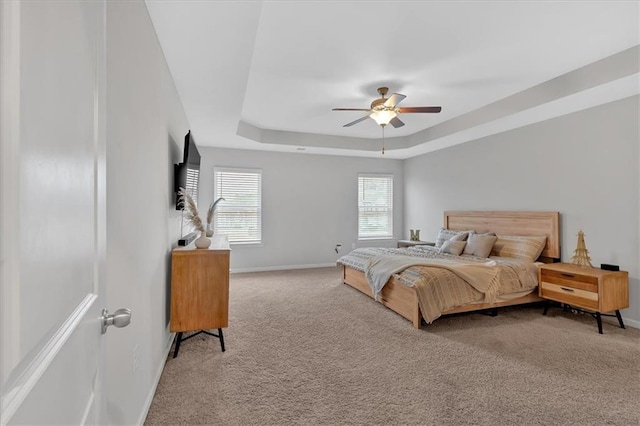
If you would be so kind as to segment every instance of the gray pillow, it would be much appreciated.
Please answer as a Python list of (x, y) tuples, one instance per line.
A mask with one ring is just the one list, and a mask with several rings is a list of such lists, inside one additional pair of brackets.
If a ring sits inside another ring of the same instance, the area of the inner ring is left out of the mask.
[(481, 234), (471, 233), (468, 238), (468, 240), (463, 253), (472, 255), (480, 257), (488, 258), (494, 245), (498, 238), (497, 236), (488, 234)]
[(463, 231), (449, 230), (441, 227), (438, 233), (436, 240), (435, 247), (440, 248), (444, 242), (448, 240), (459, 241), (465, 241), (470, 232), (474, 231)]
[(440, 249), (441, 253), (447, 253), (452, 254), (458, 256), (461, 254), (467, 243), (464, 241), (455, 241), (453, 239), (449, 240), (445, 240)]

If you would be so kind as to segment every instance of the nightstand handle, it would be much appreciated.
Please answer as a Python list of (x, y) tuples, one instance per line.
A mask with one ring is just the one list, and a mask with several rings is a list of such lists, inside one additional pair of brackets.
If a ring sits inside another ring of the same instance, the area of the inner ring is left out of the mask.
[(574, 292), (574, 289), (563, 287), (560, 288), (563, 290), (569, 292)]
[(562, 276), (573, 278), (574, 276), (573, 274), (565, 273), (561, 273)]

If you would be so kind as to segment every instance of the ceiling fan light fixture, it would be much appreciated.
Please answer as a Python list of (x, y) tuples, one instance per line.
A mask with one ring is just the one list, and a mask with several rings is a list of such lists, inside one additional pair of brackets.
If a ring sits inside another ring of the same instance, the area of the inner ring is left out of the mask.
[(442, 110), (440, 106), (410, 107), (396, 107), (407, 96), (397, 93), (393, 93), (390, 97), (385, 97), (388, 91), (388, 87), (381, 87), (377, 89), (381, 97), (372, 101), (370, 108), (333, 108), (332, 111), (366, 111), (367, 115), (346, 124), (342, 127), (350, 127), (363, 121), (369, 118), (375, 120), (377, 124), (383, 127), (391, 123), (395, 129), (406, 125), (396, 116), (400, 113), (438, 113)]
[(379, 110), (373, 111), (370, 115), (371, 118), (375, 120), (378, 125), (384, 126), (388, 125), (391, 120), (397, 116), (397, 112), (394, 110), (389, 110), (385, 109), (383, 110)]

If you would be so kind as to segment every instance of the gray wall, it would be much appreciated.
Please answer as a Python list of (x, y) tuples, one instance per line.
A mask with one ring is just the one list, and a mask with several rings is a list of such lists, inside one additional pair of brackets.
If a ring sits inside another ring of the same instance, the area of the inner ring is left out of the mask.
[(201, 148), (200, 198), (199, 203), (202, 217), (206, 216), (206, 207), (211, 203), (213, 196), (213, 167), (219, 166), (262, 169), (263, 201), (262, 231), (263, 244), (256, 246), (232, 245), (231, 272), (289, 268), (320, 265), (332, 265), (339, 256), (334, 250), (337, 243), (343, 244), (340, 255), (350, 251), (353, 244), (360, 245), (395, 246), (395, 240), (357, 241), (357, 173), (388, 173), (394, 175), (394, 238), (400, 238), (403, 232), (403, 186), (402, 161), (395, 160), (329, 156), (298, 153), (283, 153), (213, 148)]
[(180, 216), (175, 210), (173, 195), (173, 164), (181, 159), (183, 138), (189, 126), (143, 1), (107, 2), (107, 282), (107, 306), (111, 312), (120, 307), (131, 307), (132, 323), (126, 328), (109, 331), (106, 336), (106, 369), (104, 379), (107, 395), (109, 424), (142, 424), (164, 363), (170, 340), (168, 327), (169, 315), (170, 250), (180, 236)]
[(561, 217), (562, 261), (570, 261), (577, 243), (577, 233), (581, 228), (585, 233), (585, 239), (594, 267), (604, 263), (617, 264), (630, 273), (630, 308), (622, 312), (624, 317), (640, 328), (639, 259), (640, 255), (639, 204), (638, 95), (623, 100), (470, 142), (410, 159), (405, 160), (405, 227), (420, 228), (422, 239), (434, 238), (443, 221), (443, 210), (521, 210), (560, 211)]

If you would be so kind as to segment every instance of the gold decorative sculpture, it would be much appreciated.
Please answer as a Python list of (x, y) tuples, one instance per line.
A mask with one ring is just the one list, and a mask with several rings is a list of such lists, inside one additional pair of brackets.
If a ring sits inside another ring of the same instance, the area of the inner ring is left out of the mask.
[(585, 244), (584, 238), (584, 234), (581, 229), (578, 233), (577, 247), (574, 251), (574, 255), (573, 255), (571, 263), (575, 265), (593, 267), (592, 263), (591, 265), (589, 254)]
[(420, 230), (415, 230), (415, 231), (411, 229), (410, 232), (410, 240), (413, 241), (420, 241)]

